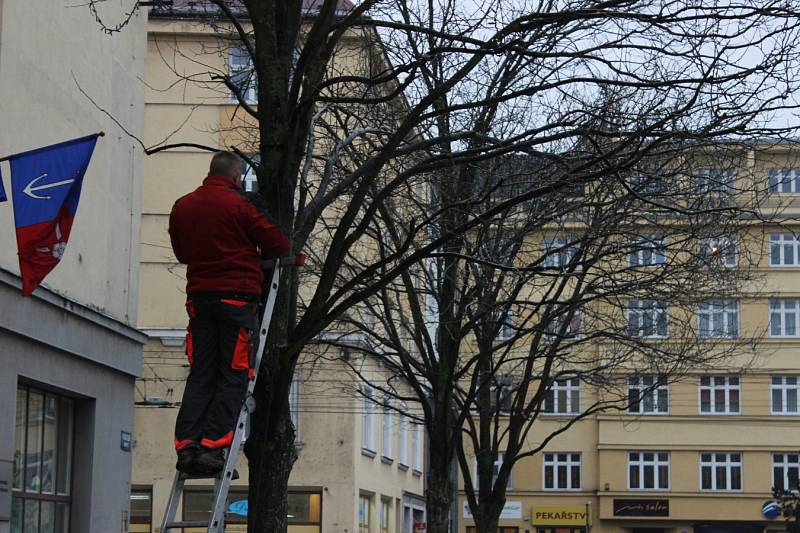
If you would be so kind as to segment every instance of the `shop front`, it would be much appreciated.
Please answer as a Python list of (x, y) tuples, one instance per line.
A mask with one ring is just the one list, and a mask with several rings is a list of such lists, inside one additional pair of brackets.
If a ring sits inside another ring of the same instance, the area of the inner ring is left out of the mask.
[(590, 515), (588, 506), (542, 506), (534, 505), (531, 512), (531, 524), (535, 527), (536, 533), (586, 533), (590, 526)]

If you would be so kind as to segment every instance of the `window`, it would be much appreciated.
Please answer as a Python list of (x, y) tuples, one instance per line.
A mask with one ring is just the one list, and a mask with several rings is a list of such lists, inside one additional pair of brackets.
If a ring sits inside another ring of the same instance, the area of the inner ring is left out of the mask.
[(733, 192), (736, 177), (735, 173), (732, 169), (710, 168), (698, 169), (695, 173), (695, 181), (698, 193), (728, 193)]
[(631, 189), (638, 194), (656, 194), (666, 192), (666, 183), (662, 176), (656, 175), (640, 174), (636, 174), (628, 177), (628, 182)]
[(738, 248), (736, 239), (733, 237), (708, 237), (700, 240), (700, 247), (699, 251), (701, 259), (710, 266), (720, 266), (728, 268), (735, 267), (738, 261)]
[[(200, 520), (209, 521), (213, 502), (213, 489), (204, 487), (198, 488), (192, 487), (185, 490), (183, 494), (183, 520), (188, 521)], [(226, 500), (226, 509), (234, 502), (248, 499), (248, 494), (246, 489), (237, 488), (231, 487)], [(232, 513), (227, 513), (225, 519), (225, 525), (248, 523), (246, 517)]]
[(629, 480), (629, 489), (634, 490), (669, 490), (669, 466), (670, 458), (668, 452), (628, 452), (628, 458)]
[[(232, 84), (238, 88), (245, 102), (250, 103), (257, 103), (257, 80), (251, 59), (247, 51), (244, 47), (232, 46), (229, 53), (229, 76)], [(230, 97), (230, 101), (236, 103), (238, 100), (235, 94), (231, 92)]]
[(772, 453), (773, 473), (773, 488), (796, 491), (798, 490), (798, 475), (800, 471), (800, 455), (796, 453)]
[(544, 412), (548, 414), (574, 414), (579, 413), (580, 407), (580, 382), (578, 378), (569, 378), (556, 380), (552, 383), (545, 397), (544, 408)]
[(742, 491), (742, 462), (740, 453), (707, 453), (705, 452), (700, 454), (700, 458), (701, 490), (712, 491)]
[(379, 518), (380, 526), (380, 533), (388, 533), (390, 528), (390, 520), (391, 502), (385, 499), (381, 499), (380, 514)]
[(641, 376), (633, 376), (628, 378), (628, 412), (632, 414), (668, 414), (668, 385), (664, 383), (660, 383), (657, 377), (650, 375), (645, 375)]
[(631, 266), (653, 266), (664, 265), (666, 262), (666, 240), (664, 236), (646, 235), (631, 238), (629, 260)]
[(772, 299), (770, 302), (770, 337), (796, 337), (800, 336), (800, 300), (796, 299)]
[(398, 441), (398, 463), (403, 466), (408, 467), (408, 418), (404, 415), (400, 415)]
[[(497, 452), (492, 467), (492, 486), (496, 483), (499, 473), (504, 461), (504, 452)], [(509, 473), (506, 489), (512, 489), (512, 475), (513, 474)], [(479, 475), (477, 469), (477, 460), (476, 462), (476, 473), (475, 478), (476, 482), (479, 482)]]
[(363, 393), (362, 410), (362, 449), (374, 453), (375, 451), (375, 416), (373, 398), (374, 393), (372, 387), (365, 387), (362, 392)]
[(152, 527), (152, 488), (132, 488), (130, 498), (130, 533), (151, 533)]
[(772, 414), (786, 414), (795, 415), (800, 414), (800, 383), (797, 376), (773, 376), (771, 379), (771, 410)]
[(11, 531), (45, 531), (57, 533), (66, 533), (69, 529), (69, 518), (71, 499), (72, 454), (74, 433), (74, 402), (69, 398), (20, 384), (17, 389), (15, 432), (15, 446), (13, 460), (12, 487)]
[(547, 336), (552, 339), (559, 338), (574, 338), (578, 336), (580, 331), (581, 315), (580, 311), (567, 304), (550, 304), (545, 314), (549, 316), (548, 321), (544, 326)]
[(514, 315), (513, 311), (510, 307), (497, 313), (503, 317), (496, 316), (495, 320), (497, 321), (502, 318), (502, 323), (498, 329), (497, 340), (500, 341), (505, 341), (511, 339), (515, 335), (514, 322)]
[(242, 186), (245, 192), (258, 192), (258, 183), (257, 176), (255, 170), (252, 166), (245, 162), (243, 164), (245, 167), (245, 172), (242, 176), (241, 182)]
[(543, 486), (545, 490), (575, 490), (580, 489), (581, 485), (580, 481), (581, 457), (579, 453), (545, 453), (543, 458), (544, 468), (544, 479)]
[(295, 429), (296, 439), (300, 438), (299, 437), (299, 384), (296, 377), (294, 377), (290, 385), (289, 396), (289, 405), (291, 421)]
[(415, 473), (421, 473), (422, 469), (422, 438), (423, 425), (414, 422), (412, 429), (412, 468)]
[(360, 494), (359, 499), (358, 513), (359, 527), (359, 533), (370, 533), (370, 506), (371, 497)]
[(652, 338), (664, 338), (668, 336), (668, 306), (666, 302), (654, 300), (640, 300), (632, 299), (629, 303), (628, 313), (629, 333), (633, 337)]
[(781, 233), (777, 234), (770, 234), (770, 266), (796, 266), (800, 265), (800, 241), (797, 236), (791, 233)]
[(800, 192), (800, 169), (778, 168), (772, 168), (768, 170), (769, 191), (775, 193), (795, 193)]
[(700, 303), (698, 307), (699, 331), (699, 336), (706, 338), (733, 338), (738, 337), (739, 331), (739, 304), (737, 300), (711, 300), (709, 301)]
[(491, 376), (490, 393), (491, 407), (502, 412), (507, 412), (511, 409), (513, 401), (513, 394), (514, 388), (511, 376), (503, 375)]
[(382, 417), (382, 441), (381, 452), (383, 458), (392, 459), (393, 455), (392, 444), (392, 413), (390, 400), (386, 397), (384, 401)]
[(575, 255), (577, 250), (573, 238), (565, 236), (559, 236), (555, 237), (544, 237), (544, 249), (545, 253), (544, 266), (547, 268), (554, 268), (565, 267), (571, 262)]
[(736, 376), (701, 376), (700, 381), (700, 412), (703, 414), (740, 414), (740, 379)]

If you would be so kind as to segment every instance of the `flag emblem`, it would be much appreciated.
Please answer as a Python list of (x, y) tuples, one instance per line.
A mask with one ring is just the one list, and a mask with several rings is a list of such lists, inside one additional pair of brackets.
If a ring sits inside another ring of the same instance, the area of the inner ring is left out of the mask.
[(23, 294), (28, 296), (63, 257), (79, 202), (83, 179), (99, 134), (89, 136), (15, 155), (10, 157), (13, 204), (21, 276), (23, 280)]

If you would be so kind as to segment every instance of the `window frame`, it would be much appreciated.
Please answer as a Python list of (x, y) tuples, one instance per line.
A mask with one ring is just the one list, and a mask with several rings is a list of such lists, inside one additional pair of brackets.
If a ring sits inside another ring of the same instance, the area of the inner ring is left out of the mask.
[[(505, 451), (497, 451), (493, 461), (492, 470), (492, 478), (491, 485), (494, 486), (498, 477), (500, 468), (503, 466)], [(506, 487), (506, 490), (511, 490), (513, 487), (513, 467), (511, 472), (510, 472)], [(477, 457), (475, 460), (474, 478), (476, 482), (476, 487), (479, 480)]]
[[(769, 266), (772, 268), (796, 268), (800, 267), (800, 236), (790, 233), (769, 233)], [(786, 263), (786, 249), (790, 249), (792, 253), (792, 263)], [(777, 249), (777, 263), (774, 252)]]
[[(627, 487), (629, 491), (642, 492), (671, 492), (671, 452), (662, 450), (654, 451), (646, 450), (648, 451), (627, 451)], [(645, 480), (644, 469), (647, 466), (653, 466), (653, 488), (639, 487), (631, 487), (631, 469), (635, 464), (639, 469), (639, 475), (640, 485), (643, 485)], [(661, 476), (658, 469), (662, 466), (666, 466), (667, 472), (666, 487), (660, 487)], [(653, 454), (653, 461), (647, 461), (644, 458), (644, 454)], [(631, 459), (631, 454), (638, 454), (639, 458), (636, 462)], [(665, 461), (660, 458), (663, 453), (667, 456)]]
[[(663, 300), (645, 299), (639, 299), (631, 298), (628, 302), (627, 314), (628, 322), (628, 334), (635, 338), (648, 339), (665, 339), (669, 338), (669, 303)], [(645, 335), (644, 318), (649, 311), (653, 313), (651, 320), (652, 326), (654, 333)], [(633, 332), (632, 321), (632, 316), (638, 316), (636, 332)], [(658, 333), (659, 329), (659, 324), (663, 317), (664, 324), (664, 334)], [(647, 305), (648, 302), (652, 303), (652, 307)]]
[[(769, 300), (769, 338), (800, 338), (800, 299), (794, 298), (773, 298)], [(786, 315), (790, 313), (794, 315), (793, 325), (794, 329), (794, 334), (785, 334), (787, 322)], [(773, 319), (776, 315), (780, 317), (780, 334), (774, 334), (774, 326)], [(786, 304), (790, 302), (794, 304), (794, 309), (788, 309)], [(779, 308), (774, 307), (778, 304)]]
[(571, 235), (550, 235), (543, 237), (543, 246), (544, 258), (543, 267), (547, 269), (563, 269), (568, 267), (575, 257), (578, 251), (577, 240)]
[[(800, 416), (800, 376), (792, 375), (772, 375), (770, 378), (770, 411), (771, 415), (780, 416)], [(786, 409), (788, 402), (787, 398), (789, 391), (794, 391), (795, 398), (794, 405), (796, 410), (792, 411)], [(775, 404), (774, 400), (776, 391), (780, 393), (781, 397), (781, 401), (783, 409), (779, 410), (775, 410)], [(793, 384), (786, 383), (787, 379), (794, 379), (795, 383)], [(775, 383), (775, 379), (780, 379), (781, 383)]]
[[(371, 523), (371, 510), (372, 496), (364, 494), (359, 494), (358, 511), (358, 527), (359, 533), (370, 533)], [(364, 511), (362, 514), (362, 503), (364, 503)], [(364, 520), (362, 522), (362, 516)]]
[[(553, 416), (575, 415), (580, 413), (581, 395), (581, 381), (579, 377), (574, 376), (560, 379), (554, 379), (546, 392), (543, 402), (542, 415)], [(565, 402), (566, 410), (562, 411), (558, 409), (559, 403), (559, 396), (566, 395)], [(547, 409), (548, 400), (552, 402), (553, 409), (551, 411)], [(573, 398), (573, 392), (577, 394), (577, 399)]]
[(699, 167), (693, 173), (696, 190), (698, 194), (729, 194), (734, 192), (737, 176), (735, 169), (715, 167)]
[[(16, 403), (19, 399), (20, 392), (24, 392), (25, 406), (23, 410), (24, 424), (22, 440), (22, 468), (20, 485), (16, 485), (17, 481), (17, 463), (12, 461), (12, 477), (8, 486), (11, 506), (9, 528), (14, 521), (14, 501), (20, 501), (20, 510), (22, 521), (20, 528), (24, 525), (25, 509), (29, 502), (34, 503), (37, 510), (37, 523), (41, 523), (44, 503), (52, 503), (53, 518), (56, 522), (60, 506), (64, 511), (65, 530), (70, 531), (71, 518), (73, 511), (74, 459), (76, 444), (76, 415), (77, 399), (36, 385), (18, 381), (15, 394), (14, 455), (17, 453), (17, 435), (19, 407)], [(42, 399), (39, 413), (40, 423), (38, 428), (35, 478), (38, 479), (36, 488), (28, 488), (28, 478), (30, 470), (28, 466), (31, 424), (31, 396), (33, 392)], [(51, 492), (44, 491), (45, 477), (45, 449), (48, 430), (46, 423), (48, 418), (48, 400), (52, 400), (54, 409), (54, 426), (52, 430), (52, 443)], [(62, 475), (66, 476), (65, 491), (61, 491)], [(60, 471), (62, 459), (66, 464), (65, 472)], [(66, 438), (62, 440), (63, 436), (61, 432), (66, 428)]]
[[(699, 338), (718, 339), (734, 339), (739, 337), (741, 329), (740, 314), (740, 305), (738, 299), (713, 299), (698, 303), (697, 310), (697, 328)], [(715, 334), (716, 329), (715, 325), (716, 317), (721, 316), (724, 331), (721, 335)], [(733, 325), (735, 331), (728, 331), (730, 325), (730, 320), (729, 315), (735, 316), (735, 321)], [(704, 314), (709, 325), (704, 335), (702, 325)], [(721, 310), (717, 310), (712, 306), (721, 306)]]
[[(630, 249), (629, 254), (629, 266), (633, 267), (648, 268), (654, 268), (666, 266), (667, 261), (667, 237), (650, 234), (645, 235), (639, 235), (630, 237), (629, 242)], [(645, 256), (649, 252), (651, 261), (645, 262)]]
[(719, 253), (721, 258), (720, 265), (724, 268), (735, 268), (738, 264), (739, 255), (738, 242), (738, 238), (731, 236), (719, 236), (717, 237), (704, 237), (699, 240), (699, 248), (698, 253), (704, 259), (706, 263), (710, 263), (716, 254)]
[[(772, 167), (767, 169), (768, 183), (768, 189), (770, 194), (794, 194), (800, 192), (800, 168), (788, 167)], [(791, 185), (787, 188), (795, 190), (778, 190), (782, 185), (789, 184)], [(784, 177), (786, 173), (791, 174), (788, 178)]]
[[(703, 416), (738, 416), (742, 414), (742, 402), (741, 377), (737, 375), (723, 374), (704, 374), (699, 377), (698, 382), (698, 413)], [(715, 394), (718, 389), (722, 390), (724, 394), (724, 402), (725, 410), (720, 412), (712, 410), (716, 404), (715, 398)], [(704, 390), (709, 390), (709, 411), (703, 411), (703, 407), (702, 394)], [(738, 394), (737, 401), (737, 410), (733, 412), (730, 408), (731, 401), (730, 393), (735, 390)], [(709, 385), (703, 385), (703, 378), (709, 378)], [(730, 384), (731, 379), (736, 379), (738, 383), (734, 386)], [(720, 385), (716, 383), (718, 379), (724, 379), (724, 383)]]
[[(635, 416), (665, 416), (669, 415), (669, 383), (660, 383), (653, 388), (653, 383), (659, 380), (655, 375), (649, 374), (636, 374), (638, 375), (628, 376), (626, 381), (627, 387), (627, 397), (628, 405), (627, 414)], [(646, 396), (653, 396), (652, 403), (654, 410), (650, 411), (645, 411), (644, 406), (646, 399), (642, 392), (650, 388)], [(631, 401), (631, 390), (638, 391), (638, 402), (635, 403), (640, 407), (635, 411), (631, 410), (634, 404)], [(666, 398), (666, 405), (664, 409), (659, 409), (662, 402), (659, 401), (659, 393), (665, 390)], [(649, 378), (654, 382), (648, 385), (644, 382)], [(636, 383), (631, 382), (636, 379)]]
[[(228, 70), (227, 74), (232, 84), (237, 84), (236, 77), (249, 70), (247, 78), (248, 85), (245, 89), (241, 91), (244, 101), (249, 105), (256, 105), (258, 102), (257, 78), (252, 60), (246, 48), (242, 46), (234, 46), (229, 47), (227, 56), (228, 60), (227, 66)], [(239, 100), (230, 88), (228, 94), (228, 101), (232, 104), (239, 104)], [(245, 58), (247, 62), (240, 62), (234, 65), (234, 55), (238, 59)], [(236, 50), (239, 55), (235, 54)]]
[(362, 388), (362, 443), (362, 452), (366, 452), (374, 456), (376, 452), (375, 431), (375, 407), (373, 399), (374, 393), (374, 389), (370, 386), (366, 386)]
[[(792, 468), (797, 472), (797, 479), (800, 479), (800, 455), (796, 452), (771, 452), (772, 482), (772, 487), (774, 488), (778, 487), (775, 475), (776, 468), (779, 467), (783, 470), (782, 475), (782, 483), (780, 488), (796, 493), (798, 492), (798, 488), (793, 489), (788, 488), (791, 480), (788, 474)], [(780, 463), (776, 467), (776, 456), (782, 456), (783, 458)], [(795, 461), (791, 462), (789, 460), (791, 456), (795, 456)]]
[(409, 418), (404, 414), (400, 414), (399, 418), (398, 441), (398, 466), (408, 468), (409, 464), (408, 453), (408, 434)]
[[(582, 485), (582, 453), (573, 451), (571, 452), (543, 452), (542, 461), (542, 490), (549, 492), (574, 492), (583, 490)], [(568, 487), (558, 487), (557, 478), (557, 469), (562, 466), (566, 468), (566, 479)], [(548, 467), (553, 468), (553, 473), (552, 478), (554, 487), (547, 487), (547, 471)], [(572, 476), (574, 467), (578, 469), (578, 487), (572, 487)], [(557, 460), (559, 455), (564, 455), (568, 458), (564, 461)], [(548, 461), (547, 456), (553, 456), (552, 460)], [(577, 455), (577, 462), (572, 459)]]
[(412, 470), (414, 474), (421, 475), (423, 466), (422, 463), (422, 432), (424, 426), (420, 423), (412, 423)]
[[(744, 481), (743, 478), (743, 453), (736, 451), (721, 452), (717, 451), (701, 451), (699, 454), (699, 488), (701, 492), (715, 492), (730, 493), (743, 492)], [(724, 468), (726, 484), (731, 488), (733, 479), (733, 469), (738, 467), (739, 485), (739, 489), (729, 488), (716, 488), (717, 479), (716, 472), (719, 467)], [(710, 468), (711, 488), (703, 488), (703, 468)], [(711, 455), (711, 461), (703, 461), (703, 455)], [(725, 460), (721, 462), (717, 460), (717, 455), (725, 455)], [(731, 456), (738, 455), (739, 461), (732, 461)]]
[(388, 396), (384, 398), (381, 422), (381, 455), (384, 460), (393, 461), (393, 440), (392, 423), (393, 417), (391, 401)]

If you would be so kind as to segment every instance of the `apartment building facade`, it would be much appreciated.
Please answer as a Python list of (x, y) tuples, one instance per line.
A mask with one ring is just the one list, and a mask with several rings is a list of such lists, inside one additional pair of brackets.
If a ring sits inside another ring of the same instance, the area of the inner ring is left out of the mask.
[[(291, 396), (291, 409), (297, 432), (296, 444), (298, 456), (289, 481), (289, 531), (293, 533), (334, 532), (411, 533), (414, 523), (424, 523), (422, 431), (394, 407), (383, 409), (383, 397), (366, 401), (360, 378), (351, 370), (352, 360), (321, 346), (312, 346), (300, 361)], [(149, 335), (144, 354), (144, 377), (138, 382), (133, 455), (133, 489), (131, 493), (131, 532), (157, 532), (174, 476), (173, 428), (188, 371), (183, 345), (186, 332), (184, 268), (173, 257), (167, 230), (168, 215), (175, 200), (198, 186), (207, 173), (210, 152), (189, 148), (180, 148), (156, 154), (145, 161), (142, 225), (141, 276), (139, 329)], [(199, 22), (196, 10), (204, 8), (201, 2), (175, 2), (172, 6), (150, 12), (146, 72), (146, 143), (153, 144), (165, 139), (221, 148), (242, 142), (236, 127), (246, 128), (229, 93), (185, 80), (212, 70), (234, 74), (246, 68), (241, 51), (220, 44), (210, 27)], [(178, 516), (187, 519), (203, 519), (208, 513), (211, 484), (197, 481), (188, 486)], [(232, 485), (230, 502), (247, 499), (247, 465), (242, 453), (238, 469), (242, 477)], [(245, 531), (245, 518), (229, 514), (226, 531)], [(381, 367), (370, 364), (372, 380), (387, 382)], [(244, 176), (245, 189), (254, 189), (254, 178), (250, 172)], [(245, 96), (255, 97), (251, 86)]]
[[(597, 414), (580, 421), (547, 444), (543, 451), (514, 465), (499, 529), (502, 533), (587, 533), (591, 531), (630, 533), (756, 533), (786, 531), (781, 518), (762, 511), (764, 504), (772, 500), (772, 487), (796, 488), (800, 466), (800, 361), (796, 358), (800, 344), (800, 246), (794, 225), (800, 205), (800, 171), (795, 144), (750, 150), (746, 156), (747, 171), (763, 179), (769, 190), (764, 209), (780, 211), (783, 224), (752, 223), (746, 242), (728, 242), (722, 259), (726, 267), (737, 268), (737, 247), (749, 247), (759, 280), (740, 294), (697, 306), (694, 319), (701, 337), (758, 339), (753, 351), (720, 366), (698, 369), (676, 381), (654, 386), (654, 375), (619, 375), (620, 386), (631, 402), (626, 410)], [(527, 445), (532, 449), (598, 398), (598, 391), (576, 378), (554, 382), (542, 414)], [(462, 486), (457, 511), (460, 532), (475, 531)], [(658, 337), (668, 338), (668, 314), (653, 307), (648, 318)], [(641, 322), (641, 310), (631, 306), (624, 320)], [(664, 261), (654, 253), (648, 261)], [(502, 453), (494, 465), (502, 465)]]
[[(0, 204), (0, 318), (0, 465), (0, 533), (31, 531), (105, 533), (118, 530), (128, 519), (134, 386), (140, 371), (144, 335), (137, 331), (138, 253), (142, 151), (135, 141), (98, 107), (102, 107), (136, 136), (143, 133), (143, 89), (138, 78), (143, 71), (145, 47), (144, 28), (146, 13), (134, 12), (125, 30), (110, 40), (87, 6), (76, 7), (11, 0), (0, 1), (0, 93), (5, 103), (0, 108), (0, 145), (5, 156), (104, 131), (106, 135), (99, 139), (83, 183), (81, 199), (64, 256), (32, 296), (22, 297), (13, 214), (14, 200), (8, 163), (2, 163), (2, 180), (10, 201)], [(110, 25), (126, 19), (126, 8), (118, 3), (99, 6), (97, 15)]]

